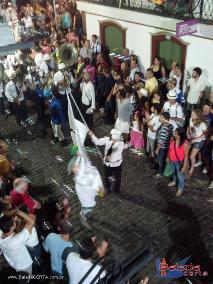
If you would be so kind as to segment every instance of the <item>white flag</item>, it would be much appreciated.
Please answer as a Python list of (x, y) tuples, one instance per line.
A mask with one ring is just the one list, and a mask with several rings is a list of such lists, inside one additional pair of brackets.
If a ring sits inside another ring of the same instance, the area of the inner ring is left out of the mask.
[(74, 144), (78, 146), (78, 150), (81, 156), (85, 158), (87, 157), (87, 156), (84, 150), (84, 143), (88, 132), (88, 128), (81, 122), (79, 120), (75, 119), (71, 103), (69, 95), (67, 95), (68, 103), (68, 113), (69, 121), (71, 132), (71, 136)]

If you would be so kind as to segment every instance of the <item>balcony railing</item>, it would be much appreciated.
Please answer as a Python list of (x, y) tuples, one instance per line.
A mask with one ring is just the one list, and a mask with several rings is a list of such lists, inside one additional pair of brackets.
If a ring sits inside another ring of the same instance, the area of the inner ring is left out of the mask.
[[(82, 1), (89, 2), (102, 5), (109, 6), (118, 7), (124, 9), (129, 9), (137, 11), (146, 12), (158, 15), (171, 17), (179, 19), (190, 19), (195, 18), (207, 24), (213, 24), (213, 0), (166, 0), (162, 1), (152, 0), (89, 0), (87, 1), (83, 0), (79, 0)], [(154, 4), (154, 2), (163, 2), (165, 2), (161, 4)]]

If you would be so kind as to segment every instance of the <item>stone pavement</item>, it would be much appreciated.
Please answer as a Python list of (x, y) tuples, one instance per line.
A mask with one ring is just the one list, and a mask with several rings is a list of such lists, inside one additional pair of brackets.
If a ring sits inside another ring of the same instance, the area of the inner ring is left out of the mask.
[(0, 23), (0, 47), (9, 45), (14, 44), (15, 44), (14, 36), (13, 35), (10, 28), (7, 23)]
[[(126, 149), (124, 156), (122, 183), (122, 194), (121, 199), (112, 194), (97, 202), (97, 207), (91, 217), (91, 222), (95, 233), (106, 238), (110, 244), (110, 252), (118, 261), (122, 261), (142, 247), (151, 249), (155, 257), (166, 258), (169, 263), (173, 263), (188, 256), (192, 256), (191, 261), (194, 265), (201, 265), (201, 270), (209, 273), (209, 277), (200, 277), (199, 281), (191, 278), (192, 283), (202, 283), (209, 284), (213, 282), (213, 224), (212, 203), (207, 202), (208, 198), (213, 198), (213, 191), (207, 189), (208, 180), (206, 175), (199, 174), (200, 169), (196, 171), (195, 176), (189, 181), (183, 195), (177, 199), (174, 189), (170, 189), (166, 186), (167, 180), (157, 180), (154, 176), (155, 172), (152, 168), (149, 160), (145, 157), (140, 157)], [(69, 159), (69, 152), (67, 147), (63, 148), (59, 145), (51, 143), (51, 133), (50, 125), (45, 124), (46, 133), (41, 129), (41, 125), (34, 126), (29, 129), (17, 127), (13, 117), (6, 119), (0, 118), (0, 133), (10, 144), (10, 153), (12, 158), (20, 163), (29, 173), (28, 177), (33, 186), (32, 195), (42, 201), (49, 196), (56, 196), (60, 198), (69, 195), (72, 208), (70, 220), (74, 227), (76, 237), (80, 238), (84, 235), (90, 233), (79, 223), (79, 214), (80, 206), (75, 194), (67, 189), (66, 185), (73, 189), (72, 178), (67, 175), (67, 163)], [(140, 276), (150, 275), (150, 284), (161, 284), (190, 283), (183, 279), (160, 280), (156, 277), (155, 258), (147, 268), (134, 278), (131, 283), (137, 283)], [(97, 116), (94, 129), (95, 134), (100, 137), (109, 133), (111, 127), (104, 125), (101, 118)], [(99, 156), (94, 152), (89, 153), (92, 161), (100, 170), (103, 175), (103, 166)]]

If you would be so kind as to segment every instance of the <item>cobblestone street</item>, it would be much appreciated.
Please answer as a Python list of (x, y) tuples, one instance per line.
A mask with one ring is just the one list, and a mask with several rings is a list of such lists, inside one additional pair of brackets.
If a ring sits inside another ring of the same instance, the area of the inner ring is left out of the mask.
[[(145, 157), (140, 157), (126, 149), (125, 154), (122, 181), (122, 194), (120, 198), (112, 194), (102, 200), (98, 200), (98, 204), (91, 218), (91, 223), (95, 233), (103, 236), (109, 241), (111, 248), (110, 252), (118, 261), (122, 261), (141, 248), (150, 248), (155, 258), (140, 275), (149, 275), (151, 279), (150, 284), (171, 283), (187, 283), (186, 280), (160, 280), (156, 278), (155, 262), (157, 257), (165, 257), (169, 263), (173, 263), (191, 255), (191, 262), (195, 265), (201, 265), (201, 272), (208, 271), (208, 277), (200, 277), (200, 282), (191, 282), (211, 284), (213, 280), (213, 224), (212, 203), (206, 201), (213, 197), (213, 192), (207, 189), (208, 180), (206, 175), (201, 175), (198, 170), (189, 182), (184, 194), (177, 199), (174, 189), (170, 189), (166, 186), (167, 180), (156, 180), (154, 176), (155, 172), (151, 167), (150, 161)], [(46, 131), (39, 125), (35, 125), (29, 129), (24, 128), (18, 129), (12, 116), (5, 120), (1, 117), (1, 135), (9, 143), (11, 157), (22, 165), (29, 173), (28, 177), (33, 186), (31, 194), (41, 201), (50, 196), (56, 196), (61, 198), (69, 194), (72, 207), (70, 220), (74, 227), (76, 239), (89, 232), (79, 223), (79, 214), (80, 206), (75, 194), (68, 190), (67, 184), (71, 189), (73, 187), (72, 178), (67, 176), (67, 163), (70, 157), (68, 147), (63, 148), (59, 145), (51, 143), (51, 129), (45, 125)], [(98, 137), (108, 134), (111, 127), (104, 125), (98, 116), (95, 123), (94, 131)], [(103, 172), (101, 160), (95, 151), (90, 151), (91, 161)], [(137, 283), (139, 275), (130, 283)]]

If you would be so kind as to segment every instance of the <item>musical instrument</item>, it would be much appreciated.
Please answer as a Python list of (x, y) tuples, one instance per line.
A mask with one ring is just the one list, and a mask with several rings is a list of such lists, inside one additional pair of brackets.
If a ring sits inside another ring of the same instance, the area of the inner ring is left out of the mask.
[(46, 75), (44, 79), (44, 88), (49, 89), (51, 89), (53, 85), (53, 83), (54, 73), (51, 71), (49, 71)]
[(59, 57), (60, 57), (62, 62), (67, 66), (70, 66), (77, 62), (78, 54), (78, 52), (74, 45), (70, 43), (65, 43), (61, 45), (59, 49)]
[(62, 91), (66, 90), (66, 89), (70, 88), (70, 83), (66, 75), (64, 75), (64, 79), (62, 81), (58, 82), (58, 88), (59, 92)]

